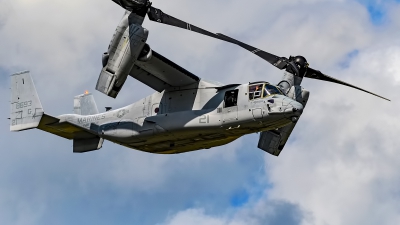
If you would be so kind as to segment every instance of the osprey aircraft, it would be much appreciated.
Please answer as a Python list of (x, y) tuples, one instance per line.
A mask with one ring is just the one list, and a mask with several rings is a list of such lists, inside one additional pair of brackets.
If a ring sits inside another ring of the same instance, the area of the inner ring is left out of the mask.
[[(19, 131), (36, 128), (73, 141), (73, 152), (81, 153), (101, 149), (104, 139), (127, 147), (151, 153), (164, 154), (174, 154), (209, 148), (227, 144), (246, 134), (260, 132), (258, 148), (276, 156), (280, 154), (303, 112), (311, 93), (300, 86), (305, 77), (349, 86), (387, 100), (389, 100), (373, 93), (331, 77), (311, 68), (304, 57), (298, 56), (286, 58), (277, 56), (261, 50), (222, 34), (210, 32), (175, 18), (154, 7), (148, 0), (112, 0), (126, 10), (120, 23), (102, 60), (103, 66), (95, 89), (113, 98), (117, 97), (128, 76), (132, 77), (155, 90), (155, 93), (121, 109), (112, 110), (108, 108), (106, 112), (100, 113), (91, 93), (76, 96), (74, 100), (74, 114), (68, 114), (55, 117), (45, 113), (29, 72), (23, 72), (12, 75), (11, 126), (11, 131)], [(265, 81), (249, 82), (242, 84), (230, 84), (224, 85), (218, 82), (204, 80), (186, 70), (153, 50), (147, 42), (149, 31), (142, 26), (146, 14), (151, 21), (182, 28), (237, 45), (260, 57), (285, 73), (281, 81), (275, 85)]]

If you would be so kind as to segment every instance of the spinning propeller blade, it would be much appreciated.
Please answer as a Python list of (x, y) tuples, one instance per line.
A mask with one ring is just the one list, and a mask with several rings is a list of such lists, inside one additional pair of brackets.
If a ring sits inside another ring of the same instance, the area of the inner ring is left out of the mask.
[(117, 4), (124, 8), (125, 9), (131, 11), (136, 11), (146, 7), (151, 3), (147, 0), (111, 0), (113, 1)]
[(315, 70), (311, 68), (308, 68), (306, 73), (305, 76), (305, 77), (314, 79), (326, 81), (335, 83), (350, 87), (370, 94), (388, 101), (392, 101), (391, 100), (376, 94), (363, 89), (347, 83), (334, 78), (324, 74), (319, 71)]
[(260, 57), (279, 69), (285, 69), (296, 76), (305, 77), (330, 82), (347, 86), (373, 95), (388, 101), (390, 100), (381, 96), (363, 89), (339, 80), (326, 75), (317, 70), (310, 68), (305, 58), (301, 56), (286, 58), (277, 56), (254, 47), (225, 35), (218, 33), (216, 34), (190, 24), (164, 13), (159, 9), (152, 7), (150, 2), (147, 0), (112, 0), (128, 10), (141, 10), (145, 7), (147, 7), (147, 14), (150, 20), (161, 23), (185, 29), (218, 39), (235, 44), (243, 48)]
[(151, 7), (148, 13), (149, 20), (153, 21), (185, 29), (205, 35), (211, 37), (218, 39), (238, 45), (248, 50), (262, 58), (267, 61), (273, 64), (277, 63), (281, 57), (263, 51), (241, 42), (229, 37), (222, 34), (216, 34), (203, 29), (183, 21), (166, 14), (159, 9)]
[(148, 16), (151, 21), (153, 21), (173, 26), (199, 33), (208, 36), (222, 40), (219, 36), (215, 34), (203, 29), (173, 17), (169, 15), (164, 13), (159, 9), (152, 7), (151, 6), (148, 12)]
[(217, 32), (218, 37), (223, 40), (237, 45), (249, 51), (254, 54), (255, 54), (280, 69), (284, 69), (282, 68), (277, 66), (279, 61), (285, 59), (259, 49), (242, 42), (239, 41), (225, 35), (218, 33)]
[[(286, 68), (287, 64), (289, 63), (288, 59), (279, 57), (251, 46), (229, 37), (225, 35), (221, 34), (216, 34), (221, 37), (226, 41), (240, 46), (257, 55), (265, 60), (269, 62), (276, 67), (280, 69), (282, 69)], [(330, 82), (343, 85), (346, 86), (368, 93), (385, 100), (390, 101), (390, 100), (381, 96), (363, 89), (326, 75), (317, 70), (310, 68), (307, 63), (306, 70), (306, 74), (305, 72), (304, 77)]]

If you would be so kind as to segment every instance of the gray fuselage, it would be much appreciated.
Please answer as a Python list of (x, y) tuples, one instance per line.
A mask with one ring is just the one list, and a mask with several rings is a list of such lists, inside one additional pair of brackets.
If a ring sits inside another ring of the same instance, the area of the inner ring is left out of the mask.
[[(246, 134), (280, 128), (292, 123), (293, 118), (297, 118), (301, 115), (303, 108), (301, 104), (282, 94), (276, 94), (250, 99), (249, 84), (221, 86), (203, 80), (198, 83), (178, 90), (167, 90), (160, 93), (155, 93), (135, 103), (123, 108), (94, 115), (84, 116), (72, 114), (58, 117), (61, 121), (67, 121), (85, 129), (105, 139), (127, 147), (153, 153), (168, 154), (179, 153), (202, 149), (207, 149), (212, 147), (226, 144)], [(258, 82), (253, 84), (262, 84), (267, 82)]]

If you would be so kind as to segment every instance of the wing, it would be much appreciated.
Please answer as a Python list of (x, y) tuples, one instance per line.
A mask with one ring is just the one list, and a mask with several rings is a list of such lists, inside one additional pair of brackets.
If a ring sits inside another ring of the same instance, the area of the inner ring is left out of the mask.
[(152, 50), (152, 55), (149, 60), (145, 61), (136, 61), (134, 66), (129, 75), (157, 91), (161, 92), (167, 88), (176, 87), (180, 87), (185, 86), (199, 82), (200, 78), (178, 65), (173, 62), (160, 54)]

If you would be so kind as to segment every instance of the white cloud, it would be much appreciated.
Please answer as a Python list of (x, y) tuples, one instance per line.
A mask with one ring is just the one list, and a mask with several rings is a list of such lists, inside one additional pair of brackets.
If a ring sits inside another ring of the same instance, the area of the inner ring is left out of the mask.
[[(295, 40), (294, 47), (300, 49), (303, 42), (305, 48), (311, 50), (311, 59), (327, 69), (326, 73), (390, 98), (395, 101), (390, 103), (346, 87), (314, 81), (305, 81), (306, 88), (312, 91), (312, 97), (307, 108), (283, 154), (277, 159), (266, 156), (267, 179), (273, 184), (273, 188), (266, 190), (265, 198), (289, 201), (299, 205), (305, 212), (310, 212), (311, 216), (303, 218), (302, 224), (397, 224), (399, 220), (398, 212), (400, 208), (398, 186), (400, 179), (397, 172), (400, 158), (396, 155), (399, 144), (397, 136), (399, 126), (397, 117), (398, 105), (395, 99), (397, 95), (399, 72), (396, 66), (399, 53), (399, 42), (393, 39), (394, 30), (398, 30), (398, 25), (394, 23), (387, 26), (385, 31), (371, 25), (365, 9), (358, 5), (354, 11), (349, 7), (353, 4), (341, 5), (333, 5), (327, 11), (323, 10), (297, 29), (290, 26), (293, 19), (306, 12), (294, 13), (287, 20), (283, 20), (287, 26), (280, 26), (290, 31)], [(359, 54), (352, 59), (347, 69), (338, 67), (338, 61), (353, 49), (359, 49)], [(197, 217), (199, 211), (179, 212), (170, 224), (180, 224), (179, 221), (187, 216)], [(219, 224), (231, 224), (223, 219), (219, 219)], [(263, 212), (262, 208), (255, 207), (254, 211)], [(207, 219), (213, 221), (214, 217), (203, 215)], [(192, 221), (185, 224), (196, 224)], [(288, 41), (286, 37), (282, 42)]]
[(207, 225), (211, 224), (214, 225), (257, 225), (282, 224), (291, 225), (298, 224), (302, 219), (309, 220), (296, 206), (287, 202), (279, 201), (261, 201), (251, 206), (247, 205), (247, 206), (239, 210), (216, 216), (207, 214), (204, 209), (188, 209), (177, 213), (169, 218), (161, 225), (184, 225), (188, 224)]
[[(284, 219), (287, 211), (292, 223), (315, 224), (396, 224), (400, 219), (398, 215), (399, 206), (398, 145), (397, 92), (400, 74), (396, 66), (400, 53), (400, 45), (395, 39), (399, 33), (398, 5), (393, 4), (389, 13), (390, 21), (380, 27), (372, 25), (366, 8), (355, 1), (314, 0), (258, 1), (250, 2), (232, 1), (228, 4), (222, 1), (189, 2), (180, 0), (153, 3), (167, 13), (209, 30), (223, 33), (278, 55), (304, 54), (314, 68), (392, 99), (392, 104), (346, 87), (309, 80), (304, 81), (304, 86), (311, 91), (311, 99), (290, 141), (279, 158), (271, 157), (256, 149), (257, 135), (251, 136), (224, 147), (176, 156), (159, 156), (141, 153), (108, 143), (100, 152), (72, 156), (70, 142), (36, 131), (14, 134), (9, 134), (7, 122), (1, 121), (0, 196), (0, 224), (42, 224), (55, 219), (48, 212), (65, 219), (64, 210), (77, 213), (84, 207), (88, 215), (97, 215), (99, 223), (114, 222), (120, 214), (113, 214), (103, 208), (127, 210), (122, 217), (143, 224), (230, 224), (275, 224)], [(123, 11), (111, 1), (50, 1), (46, 0), (32, 1), (15, 0), (11, 2), (1, 1), (0, 16), (0, 67), (8, 71), (31, 69), (45, 109), (53, 115), (72, 112), (72, 97), (86, 89), (93, 90), (100, 68), (101, 53), (105, 50)], [(153, 48), (187, 69), (203, 77), (231, 83), (259, 80), (279, 81), (281, 73), (255, 56), (233, 45), (178, 29), (146, 21), (145, 25), (150, 31), (149, 43)], [(130, 79), (116, 101), (95, 92), (99, 106), (121, 106), (139, 99), (152, 92), (148, 88)], [(230, 208), (229, 197), (239, 189), (247, 189), (252, 195), (251, 179), (266, 181), (271, 183), (262, 196), (251, 195), (248, 203), (238, 209)], [(347, 69), (340, 66), (347, 54), (357, 49), (359, 54), (351, 58)], [(266, 156), (266, 178), (259, 172), (260, 156)], [(8, 104), (8, 89), (1, 88), (2, 104)], [(2, 106), (0, 114), (3, 119), (8, 117), (8, 108)], [(67, 218), (65, 224), (84, 222), (78, 218)]]
[(359, 55), (350, 66), (349, 70), (343, 72), (349, 76), (357, 73), (361, 84), (374, 83), (373, 88), (382, 94), (390, 95), (394, 102), (390, 103), (344, 88), (337, 88), (338, 94), (332, 94), (331, 89), (326, 88), (318, 90), (319, 99), (318, 103), (306, 109), (306, 115), (299, 124), (304, 129), (297, 129), (297, 139), (286, 147), (291, 152), (286, 152), (280, 161), (273, 161), (268, 169), (268, 174), (276, 187), (268, 193), (274, 198), (290, 199), (312, 212), (316, 219), (316, 224), (392, 224), (399, 220), (397, 212), (400, 206), (394, 199), (399, 199), (396, 189), (400, 180), (400, 176), (396, 173), (400, 159), (396, 151), (400, 143), (396, 135), (399, 126), (396, 112), (399, 107), (395, 99), (396, 93), (392, 91), (398, 88), (395, 78), (400, 73), (393, 73), (392, 66), (387, 66), (393, 58), (400, 53), (397, 43), (388, 43), (385, 47), (377, 48), (372, 47)]

